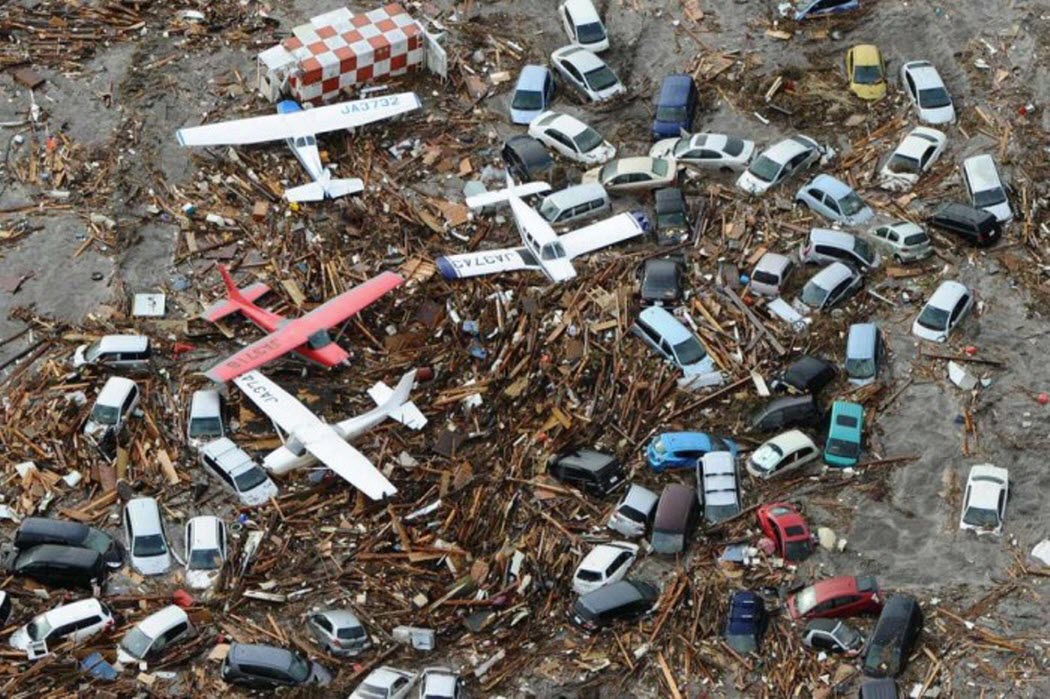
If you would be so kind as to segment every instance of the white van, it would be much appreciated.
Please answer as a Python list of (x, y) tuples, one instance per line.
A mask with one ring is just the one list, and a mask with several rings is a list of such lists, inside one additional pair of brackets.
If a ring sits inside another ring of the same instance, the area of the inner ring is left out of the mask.
[(117, 368), (139, 368), (148, 364), (151, 356), (151, 345), (148, 337), (139, 335), (107, 335), (100, 338), (93, 343), (79, 346), (75, 351), (72, 360), (73, 368), (79, 368), (85, 365), (99, 365)]
[(598, 216), (611, 212), (612, 208), (611, 200), (605, 189), (600, 183), (593, 182), (574, 186), (554, 192), (543, 199), (539, 208), (540, 215), (553, 226), (557, 226)]
[(222, 416), (222, 400), (219, 391), (214, 389), (195, 391), (192, 396), (187, 423), (187, 441), (191, 448), (198, 449), (204, 443), (226, 436)]
[(1006, 223), (1012, 220), (1013, 214), (1006, 191), (991, 155), (985, 154), (967, 158), (962, 165), (963, 179), (971, 202), (973, 206), (993, 214), (1000, 223)]
[(175, 605), (169, 605), (145, 618), (126, 633), (118, 645), (117, 650), (118, 661), (122, 663), (133, 663), (153, 658), (172, 645), (189, 637), (195, 630), (184, 610)]
[(118, 434), (123, 427), (128, 417), (138, 404), (140, 393), (138, 388), (134, 381), (121, 377), (112, 377), (107, 380), (99, 394), (88, 419), (84, 426), (83, 433), (87, 436), (97, 439), (101, 438), (109, 429)]
[(44, 657), (50, 653), (48, 646), (53, 646), (65, 641), (81, 642), (111, 627), (115, 624), (112, 612), (106, 604), (95, 598), (90, 598), (57, 607), (35, 617), (27, 624), (16, 630), (10, 638), (10, 645), (16, 649), (26, 651), (29, 659), (34, 660)]
[(784, 255), (770, 252), (766, 252), (756, 265), (750, 277), (749, 287), (752, 292), (765, 296), (776, 297), (780, 295), (781, 291), (795, 268), (795, 264), (792, 259)]
[(210, 587), (218, 577), (227, 556), (227, 534), (224, 522), (218, 517), (210, 515), (201, 515), (188, 520), (185, 529), (185, 549), (186, 581), (188, 586), (195, 589), (204, 589)]
[(156, 500), (148, 497), (130, 499), (125, 505), (123, 514), (129, 559), (133, 568), (142, 575), (161, 575), (168, 571), (171, 565), (170, 548), (163, 527), (160, 511)]

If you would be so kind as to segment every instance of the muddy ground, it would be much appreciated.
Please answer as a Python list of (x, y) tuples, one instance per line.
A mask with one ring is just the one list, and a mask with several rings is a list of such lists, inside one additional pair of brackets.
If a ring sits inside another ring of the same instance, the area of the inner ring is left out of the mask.
[[(819, 344), (840, 362), (848, 320), (875, 318), (891, 349), (883, 398), (894, 396), (867, 431), (869, 457), (919, 456), (908, 464), (885, 466), (884, 486), (817, 468), (787, 497), (802, 504), (812, 526), (828, 526), (847, 541), (844, 552), (820, 551), (797, 570), (796, 581), (840, 574), (876, 574), (885, 589), (915, 594), (929, 614), (942, 602), (963, 611), (1005, 585), (1012, 586), (972, 619), (982, 629), (1025, 645), (1021, 654), (968, 639), (931, 681), (952, 696), (1046, 696), (1050, 691), (1046, 637), (1048, 578), (1019, 574), (1017, 562), (1050, 533), (1050, 482), (1044, 454), (1050, 435), (1050, 416), (1031, 394), (1050, 390), (1048, 305), (1034, 256), (1024, 257), (1016, 223), (996, 250), (979, 253), (939, 236), (937, 264), (928, 274), (879, 288), (891, 304), (864, 295), (822, 327), (833, 337), (797, 339), (798, 348)], [(647, 153), (651, 98), (666, 73), (692, 69), (696, 55), (726, 52), (739, 64), (701, 87), (703, 107), (694, 128), (738, 134), (764, 144), (800, 131), (832, 145), (847, 159), (853, 143), (896, 114), (911, 115), (895, 82), (904, 61), (925, 57), (939, 66), (962, 115), (938, 167), (947, 186), (908, 205), (908, 214), (919, 218), (939, 198), (963, 199), (956, 166), (964, 157), (998, 147), (976, 112), (1015, 124), (1003, 164), (1008, 181), (1046, 199), (1046, 180), (1019, 166), (1033, 151), (1048, 154), (1050, 5), (1037, 1), (928, 3), (887, 0), (869, 2), (860, 14), (804, 28), (779, 22), (796, 34), (787, 41), (767, 35), (776, 2), (700, 2), (704, 17), (697, 23), (683, 15), (682, 3), (608, 0), (597, 3), (614, 42), (605, 57), (629, 88), (628, 100), (597, 108), (560, 95), (555, 106), (586, 120), (627, 155)], [(16, 293), (0, 291), (0, 342), (28, 327), (8, 314), (16, 307), (75, 326), (126, 302), (127, 293), (155, 290), (184, 279), (205, 297), (213, 287), (208, 259), (174, 260), (179, 227), (170, 217), (150, 212), (151, 192), (162, 186), (192, 193), (215, 160), (178, 148), (172, 132), (212, 114), (263, 113), (269, 108), (257, 97), (208, 89), (209, 80), (235, 72), (253, 77), (255, 52), (303, 20), (334, 5), (316, 0), (274, 6), (275, 28), (258, 31), (258, 38), (180, 51), (178, 35), (163, 36), (171, 16), (153, 17), (143, 33), (92, 51), (76, 72), (37, 67), (48, 83), (33, 94), (49, 125), (74, 143), (89, 174), (93, 163), (110, 162), (97, 191), (75, 191), (70, 201), (50, 194), (48, 184), (24, 185), (7, 176), (0, 199), (0, 230), (32, 229), (12, 240), (0, 239), (0, 276), (28, 276)], [(586, 651), (590, 642), (561, 626), (530, 647), (534, 659), (487, 693), (470, 680), (475, 696), (664, 696), (669, 692), (657, 662), (645, 655), (634, 671), (606, 668)], [(972, 397), (947, 382), (943, 363), (923, 359), (909, 326), (922, 300), (942, 278), (956, 278), (976, 289), (981, 308), (949, 345), (953, 352), (970, 345), (1002, 365), (969, 365), (989, 382)], [(524, 62), (540, 63), (565, 40), (551, 0), (477, 2), (449, 18), (450, 2), (437, 2), (455, 45), (458, 20), (525, 47)], [(978, 539), (957, 529), (962, 488), (971, 465), (986, 462), (1010, 468), (1011, 493), (1004, 536)], [(674, 673), (687, 696), (778, 696), (763, 676), (787, 673), (788, 657), (766, 657), (748, 674), (730, 660), (715, 681)], [(876, 107), (860, 104), (845, 91), (841, 57), (857, 42), (880, 45), (891, 75), (890, 96)], [(512, 81), (474, 107), (477, 129), (461, 136), (477, 166), (496, 163), (503, 138), (522, 131), (504, 118)], [(485, 638), (458, 630), (439, 648), (439, 658), (400, 651), (389, 662), (416, 669), (445, 660), (464, 672), (494, 651)], [(355, 599), (353, 590), (336, 583), (282, 609), (251, 603), (247, 614), (263, 624), (269, 611), (283, 628), (297, 627), (302, 611), (323, 601)], [(764, 105), (761, 96), (774, 76), (820, 77), (816, 92), (787, 114)], [(740, 427), (739, 408), (726, 402), (647, 429), (694, 428), (728, 431)], [(24, 120), (31, 97), (9, 72), (0, 73), (0, 123)], [(455, 197), (464, 182), (455, 176), (418, 172), (411, 181), (421, 191)], [(116, 222), (115, 245), (82, 246), (93, 212)], [(232, 509), (214, 491), (205, 499), (176, 506), (181, 517)], [(647, 558), (636, 573), (666, 586), (674, 573), (674, 564)], [(365, 409), (364, 377), (351, 373), (353, 387), (332, 412)], [(461, 249), (464, 243), (447, 234), (430, 238), (415, 248), (430, 256)], [(0, 345), (0, 365), (34, 345), (36, 330)], [(920, 650), (901, 685), (923, 684), (933, 663)], [(638, 477), (658, 488), (675, 475), (656, 479), (641, 468), (641, 449), (621, 454)], [(118, 580), (117, 592), (163, 592), (171, 583)], [(7, 141), (27, 127), (0, 127), (0, 142), (16, 160), (31, 146)], [(696, 204), (712, 181), (731, 186), (730, 176), (696, 178), (685, 187)], [(941, 622), (928, 632), (926, 647), (941, 651), (952, 622)], [(277, 144), (251, 162), (265, 165), (292, 160)], [(593, 424), (586, 436), (622, 448), (624, 441)], [(472, 287), (464, 285), (438, 298), (466, 306)], [(306, 224), (322, 226), (334, 203), (303, 214)], [(616, 254), (581, 264), (581, 285)], [(796, 182), (769, 194), (771, 204), (789, 204)], [(861, 184), (861, 194), (874, 196), (880, 217), (893, 211), (870, 185)], [(446, 415), (421, 403), (431, 419), (428, 436), (436, 435)], [(511, 243), (514, 235), (509, 228), (492, 233), (484, 245)], [(555, 582), (561, 610), (571, 597), (567, 578)], [(466, 64), (486, 74), (492, 58), (474, 65), (467, 45), (460, 47)], [(376, 329), (399, 315), (393, 309), (368, 317)], [(619, 197), (616, 208), (647, 206), (647, 198)], [(698, 254), (696, 280), (711, 271), (714, 261)], [(977, 434), (965, 436), (961, 415), (972, 413)], [(1019, 125), (1016, 109), (1031, 102), (1037, 109)], [(488, 415), (482, 407), (482, 424), (516, 419), (513, 415)], [(1006, 72), (1004, 76), (974, 67), (979, 58)], [(428, 296), (425, 287), (406, 302), (414, 310)], [(427, 625), (427, 618), (401, 614), (399, 621)], [(813, 695), (817, 685), (799, 683), (798, 696)], [(284, 172), (293, 185), (304, 175), (290, 166)], [(300, 370), (294, 364), (280, 377), (295, 382)], [(753, 392), (736, 394), (748, 406), (758, 404)], [(174, 52), (176, 56), (156, 69), (142, 69)], [(341, 689), (356, 665), (343, 664)], [(434, 349), (419, 352), (418, 364), (430, 362)], [(607, 660), (620, 663), (615, 645), (609, 644)], [(798, 236), (778, 243), (785, 251), (797, 245)], [(425, 124), (417, 121), (414, 136), (426, 139)], [(843, 479), (843, 487), (821, 488), (830, 479)], [(1028, 270), (1003, 261), (1013, 253)], [(172, 388), (184, 401), (192, 387)], [(880, 144), (886, 151), (896, 143), (892, 134)], [(21, 459), (0, 457), (6, 470)], [(776, 633), (795, 633), (779, 621)], [(855, 677), (837, 689), (856, 689)], [(108, 525), (117, 532), (115, 508)], [(601, 523), (592, 517), (579, 530)], [(697, 575), (716, 575), (707, 565)]]

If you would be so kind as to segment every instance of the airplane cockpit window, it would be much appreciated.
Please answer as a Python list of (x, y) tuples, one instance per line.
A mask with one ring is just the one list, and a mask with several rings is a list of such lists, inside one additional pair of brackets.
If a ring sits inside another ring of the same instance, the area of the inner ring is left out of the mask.
[(297, 147), (303, 147), (307, 145), (307, 141), (306, 137), (298, 137), (294, 139), (294, 145)]
[(327, 330), (322, 329), (310, 335), (307, 340), (308, 347), (315, 350), (320, 349), (332, 343), (332, 340)]
[(305, 138), (305, 142), (307, 146), (312, 146), (316, 145), (316, 140), (315, 136), (311, 135)]
[(552, 242), (543, 246), (541, 250), (541, 259), (546, 260), (552, 260), (560, 258), (564, 258), (566, 254), (560, 242)]

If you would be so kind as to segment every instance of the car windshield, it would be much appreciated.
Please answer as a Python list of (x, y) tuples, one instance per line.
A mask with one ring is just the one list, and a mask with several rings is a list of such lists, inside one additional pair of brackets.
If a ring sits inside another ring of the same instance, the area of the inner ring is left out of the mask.
[(963, 520), (967, 525), (983, 528), (991, 528), (993, 529), (999, 525), (999, 519), (998, 512), (995, 510), (976, 507), (969, 507), (964, 514)]
[(940, 87), (919, 90), (919, 103), (921, 107), (929, 109), (941, 108), (949, 106), (953, 103), (945, 88)]
[(583, 44), (590, 44), (600, 42), (606, 38), (605, 30), (600, 22), (593, 22), (591, 23), (583, 24), (576, 27), (579, 42)]
[(876, 84), (883, 81), (882, 71), (880, 67), (876, 65), (856, 65), (854, 68), (854, 74), (853, 79), (855, 83), (862, 84)]
[(53, 627), (47, 620), (46, 615), (40, 615), (32, 620), (27, 626), (27, 633), (30, 639), (34, 641), (40, 641), (45, 639), (51, 632)]
[(819, 308), (823, 305), (829, 294), (829, 290), (823, 289), (817, 284), (811, 281), (804, 286), (801, 295), (801, 299), (804, 304), (813, 308)]
[(874, 264), (875, 260), (875, 254), (868, 242), (866, 240), (859, 238), (855, 238), (854, 247), (854, 252), (866, 263), (870, 265)]
[(675, 158), (681, 158), (692, 150), (690, 139), (686, 138), (681, 138), (676, 143), (672, 151)]
[(705, 508), (705, 514), (710, 521), (721, 521), (729, 518), (737, 514), (740, 510), (736, 504), (731, 504), (727, 505), (721, 505), (713, 506), (708, 504)]
[(540, 214), (550, 223), (554, 222), (560, 211), (556, 204), (551, 200), (547, 198), (542, 204), (539, 210)]
[(684, 547), (684, 534), (673, 532), (666, 532), (658, 530), (654, 530), (652, 535), (651, 542), (652, 548), (657, 551), (681, 551)]
[(540, 91), (518, 90), (514, 96), (511, 105), (513, 109), (534, 111), (543, 108), (543, 95)]
[(652, 162), (652, 170), (658, 177), (664, 177), (667, 175), (669, 168), (669, 161), (665, 159), (654, 159)]
[(167, 553), (166, 543), (160, 534), (140, 536), (134, 539), (133, 554), (136, 556), (149, 557), (162, 555)]
[(365, 631), (363, 627), (359, 626), (347, 626), (338, 629), (336, 636), (341, 639), (352, 639), (363, 638), (365, 635)]
[(602, 578), (601, 573), (597, 571), (587, 570), (579, 570), (576, 575), (577, 579), (587, 582), (599, 582)]
[(803, 541), (799, 541), (787, 542), (784, 546), (785, 559), (796, 561), (801, 560), (809, 556), (811, 549), (810, 543), (807, 539)]
[(657, 224), (659, 228), (679, 226), (686, 226), (686, 220), (685, 213), (681, 211), (671, 211), (673, 212), (660, 213), (657, 218)]
[(91, 420), (96, 423), (104, 425), (114, 425), (118, 422), (119, 412), (119, 407), (97, 404), (92, 411), (91, 416)]
[(795, 599), (795, 608), (798, 615), (803, 616), (813, 609), (817, 604), (815, 589), (811, 586), (803, 589), (796, 594)]
[(764, 155), (760, 155), (748, 168), (748, 172), (753, 176), (762, 181), (769, 183), (775, 182), (780, 173), (782, 166), (776, 162)]
[(587, 153), (603, 145), (603, 138), (593, 129), (588, 127), (575, 136), (574, 140), (578, 149), (582, 153)]
[(198, 438), (222, 435), (222, 425), (219, 417), (208, 417), (206, 418), (196, 418), (190, 421), (190, 438)]
[(155, 640), (143, 632), (140, 628), (137, 626), (126, 634), (120, 643), (120, 647), (127, 653), (136, 658), (143, 658), (152, 643)]
[(220, 551), (216, 549), (196, 549), (190, 552), (190, 559), (187, 568), (196, 570), (216, 570), (220, 568), (222, 564), (222, 557)]
[(853, 628), (840, 623), (836, 628), (833, 635), (842, 646), (847, 649), (857, 647), (861, 642), (863, 637)]
[(601, 91), (614, 86), (618, 83), (618, 79), (608, 67), (604, 65), (585, 74), (584, 78), (588, 86), (595, 91)]
[(688, 115), (686, 108), (683, 106), (677, 106), (673, 107), (667, 106), (657, 107), (655, 117), (657, 122), (672, 123), (684, 123)]
[(753, 273), (753, 280), (761, 283), (775, 286), (779, 284), (779, 278), (774, 274), (760, 270)]
[(783, 456), (783, 452), (776, 444), (765, 444), (753, 453), (751, 457), (752, 464), (760, 470), (768, 472), (774, 468)]
[(292, 679), (300, 683), (305, 682), (310, 673), (310, 665), (304, 658), (295, 653), (291, 653), (291, 663), (288, 668), (288, 672)]
[(685, 365), (689, 365), (697, 363), (703, 360), (706, 356), (705, 350), (696, 338), (691, 337), (686, 340), (674, 346), (673, 351), (680, 364)]
[(1002, 203), (1006, 201), (1006, 194), (1002, 188), (995, 188), (974, 193), (973, 196), (974, 205), (979, 208), (994, 206)]
[(894, 173), (905, 174), (920, 174), (921, 170), (919, 159), (910, 157), (899, 153), (895, 153), (888, 162), (887, 169)]
[(920, 326), (933, 330), (944, 330), (947, 326), (949, 318), (949, 312), (945, 310), (929, 305), (927, 305), (923, 310), (917, 320)]
[(365, 697), (365, 699), (387, 699), (388, 695), (387, 688), (375, 685), (363, 684), (355, 690), (355, 694)]
[(852, 191), (837, 202), (843, 214), (847, 216), (852, 216), (862, 211), (866, 206), (857, 194)]
[(634, 508), (627, 505), (622, 505), (618, 511), (620, 515), (634, 522), (643, 523), (646, 521), (646, 517), (641, 512)]
[(855, 442), (834, 438), (830, 438), (827, 443), (826, 448), (826, 452), (831, 455), (852, 458), (859, 455), (859, 449), (860, 445)]
[(923, 232), (922, 232), (909, 235), (903, 239), (903, 244), (906, 246), (915, 246), (925, 244), (929, 242), (928, 236)]
[(239, 492), (247, 492), (255, 488), (265, 482), (268, 477), (260, 468), (254, 466), (233, 477)]
[(741, 154), (744, 149), (744, 143), (742, 139), (732, 137), (728, 137), (722, 149), (725, 154), (735, 157)]
[(874, 376), (876, 371), (875, 359), (869, 358), (867, 359), (847, 359), (845, 366), (848, 375), (853, 378), (864, 379), (870, 378)]
[(99, 356), (101, 352), (101, 341), (97, 341), (89, 345), (84, 354), (85, 359), (89, 362), (95, 361)]

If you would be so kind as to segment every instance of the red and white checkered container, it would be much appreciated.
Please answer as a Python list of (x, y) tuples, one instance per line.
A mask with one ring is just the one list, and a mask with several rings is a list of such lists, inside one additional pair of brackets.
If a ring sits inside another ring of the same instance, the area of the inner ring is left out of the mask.
[(419, 68), (425, 64), (424, 30), (399, 3), (391, 3), (366, 13), (356, 15), (346, 8), (336, 9), (313, 18), (307, 23), (294, 28), (291, 35), (280, 44), (259, 54), (260, 91), (275, 102), (285, 93), (301, 103), (319, 104), (336, 99), (343, 88), (365, 83), (388, 76), (397, 76)]

